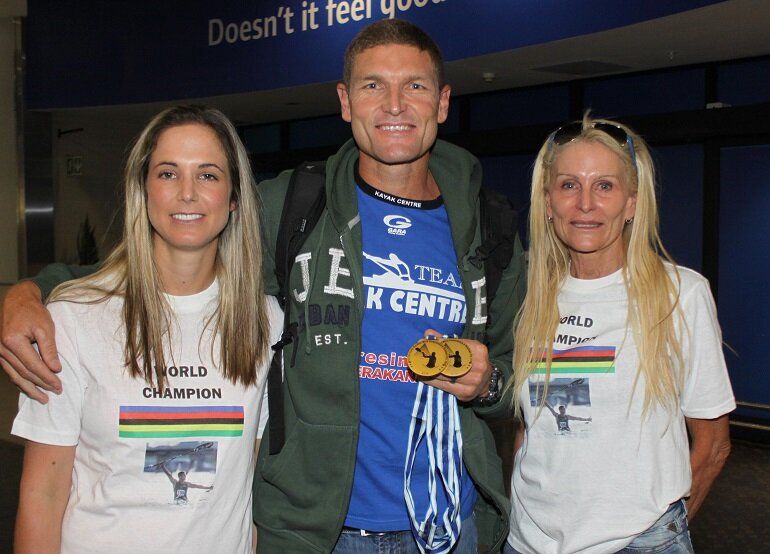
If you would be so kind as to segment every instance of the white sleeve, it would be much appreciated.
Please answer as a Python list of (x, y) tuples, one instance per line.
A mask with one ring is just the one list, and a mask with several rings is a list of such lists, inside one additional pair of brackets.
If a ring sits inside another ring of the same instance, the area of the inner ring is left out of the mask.
[[(266, 303), (270, 324), (270, 345), (277, 343), (283, 331), (283, 312), (276, 298), (271, 296), (266, 296)], [(269, 418), (269, 411), (267, 379), (273, 356), (272, 350), (270, 350), (265, 368), (265, 377), (261, 384), (264, 388), (257, 434), (257, 438), (261, 440)]]
[(683, 268), (681, 301), (686, 324), (682, 344), (686, 375), (681, 400), (681, 410), (686, 417), (701, 419), (713, 419), (734, 410), (736, 405), (724, 357), (721, 331), (718, 321), (715, 303), (706, 279), (699, 275)]
[(49, 308), (55, 324), (57, 350), (63, 368), (59, 375), (63, 389), (61, 394), (48, 393), (49, 399), (48, 404), (41, 404), (22, 393), (19, 398), (19, 411), (13, 423), (11, 433), (20, 437), (40, 443), (59, 446), (74, 446), (78, 444), (84, 393), (83, 380), (78, 362), (79, 356), (77, 346), (77, 318), (67, 317), (70, 312), (63, 302), (53, 303)]
[(261, 439), (263, 435), (265, 429), (269, 418), (269, 412), (268, 395), (267, 386), (265, 386), (264, 389), (259, 418), (259, 422), (257, 432), (257, 439)]

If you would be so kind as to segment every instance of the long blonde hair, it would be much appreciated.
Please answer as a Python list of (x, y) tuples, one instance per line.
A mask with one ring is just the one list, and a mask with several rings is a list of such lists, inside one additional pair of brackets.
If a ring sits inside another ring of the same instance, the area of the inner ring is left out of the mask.
[[(610, 120), (593, 119), (586, 112), (579, 135), (564, 145), (555, 144), (552, 134), (541, 148), (536, 159), (533, 171), (529, 225), (530, 240), (527, 294), (514, 326), (514, 410), (520, 415), (522, 389), (540, 362), (545, 361), (545, 389), (541, 403), (545, 403), (552, 362), (554, 338), (560, 319), (558, 300), (560, 288), (569, 271), (570, 253), (556, 235), (546, 213), (546, 194), (554, 178), (554, 161), (565, 147), (578, 141), (600, 143), (616, 154), (624, 163), (626, 182), (636, 197), (636, 207), (633, 221), (625, 225), (623, 236), (625, 259), (623, 271), (628, 297), (627, 323), (635, 340), (639, 357), (633, 390), (641, 378), (645, 379), (643, 409), (645, 414), (656, 402), (672, 413), (676, 410), (683, 379), (683, 361), (681, 344), (677, 332), (677, 323), (683, 324), (679, 302), (679, 277), (674, 264), (675, 281), (670, 277), (661, 257), (673, 262), (660, 241), (656, 200), (654, 165), (646, 143), (627, 127)], [(608, 124), (622, 129), (630, 140), (635, 159), (630, 148), (594, 125)]]
[(221, 111), (200, 106), (177, 106), (165, 110), (154, 117), (139, 135), (129, 153), (124, 172), (125, 213), (122, 239), (97, 272), (85, 278), (63, 284), (52, 292), (48, 302), (63, 301), (97, 303), (118, 295), (124, 298), (122, 314), (125, 334), (124, 363), (130, 375), (162, 388), (166, 386), (164, 344), (169, 340), (173, 314), (164, 296), (153, 255), (152, 229), (147, 210), (147, 182), (149, 161), (162, 131), (179, 125), (198, 124), (211, 129), (217, 136), (227, 157), (232, 187), (232, 198), (237, 204), (218, 240), (215, 272), (220, 287), (217, 308), (205, 326), (212, 325), (220, 340), (220, 352), (213, 352), (215, 341), (211, 342), (212, 360), (218, 360), (220, 373), (231, 382), (249, 385), (257, 383), (256, 369), (268, 354), (269, 326), (261, 272), (262, 254), (258, 201), (248, 156), (234, 126)]

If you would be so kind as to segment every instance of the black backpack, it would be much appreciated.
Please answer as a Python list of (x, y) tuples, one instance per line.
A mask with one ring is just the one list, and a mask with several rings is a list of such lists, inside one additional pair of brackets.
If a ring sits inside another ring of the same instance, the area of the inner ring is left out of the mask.
[[(281, 338), (272, 348), (274, 352), (268, 375), (269, 434), (270, 454), (280, 453), (285, 439), (285, 425), (283, 409), (283, 348), (290, 343), (294, 344), (290, 366), (293, 367), (297, 349), (297, 322), (289, 322), (289, 311), (287, 307), (290, 271), (299, 250), (321, 216), (326, 204), (325, 185), (325, 161), (317, 162), (305, 162), (296, 167), (290, 178), (279, 224), (275, 248), (275, 273), (279, 289), (278, 301), (284, 310), (284, 328)], [(507, 197), (483, 186), (480, 191), (480, 206), (482, 242), (470, 260), (476, 267), (484, 266), (485, 272), (487, 307), (491, 306), (503, 272), (512, 259), (518, 216)], [(488, 311), (487, 327), (492, 322)]]

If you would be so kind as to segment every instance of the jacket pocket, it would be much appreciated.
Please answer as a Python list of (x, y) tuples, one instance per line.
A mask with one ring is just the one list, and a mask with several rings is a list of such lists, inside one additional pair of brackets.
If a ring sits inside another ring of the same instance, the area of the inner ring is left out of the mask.
[(311, 535), (333, 533), (346, 510), (355, 459), (354, 427), (344, 426), (314, 425), (296, 419), (282, 451), (259, 461), (254, 484), (254, 513), (256, 522), (274, 529), (283, 529)]

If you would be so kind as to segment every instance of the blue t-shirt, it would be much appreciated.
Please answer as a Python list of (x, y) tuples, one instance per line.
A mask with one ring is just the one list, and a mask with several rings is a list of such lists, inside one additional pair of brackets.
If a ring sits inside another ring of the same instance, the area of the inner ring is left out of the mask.
[[(408, 350), (430, 328), (447, 335), (460, 335), (465, 327), (466, 307), (447, 215), (442, 200), (416, 201), (390, 196), (367, 185), (359, 177), (358, 202), (363, 241), (364, 316), (362, 326), (362, 349), (360, 363), (360, 432), (352, 494), (345, 526), (374, 531), (393, 531), (410, 529), (409, 518), (404, 497), (404, 468), (408, 445), (411, 415), (418, 386), (407, 366), (406, 357)], [(426, 511), (428, 499), (428, 455), (424, 441), (420, 446), (412, 477), (412, 488), (418, 516)], [(461, 514), (463, 519), (471, 515), (475, 501), (475, 488), (464, 466), (461, 484)], [(439, 497), (439, 514), (443, 510), (444, 499)]]

